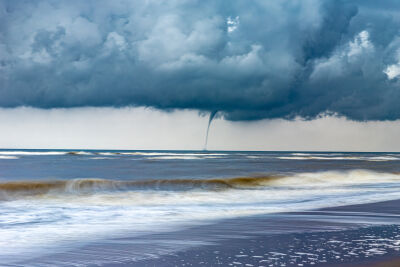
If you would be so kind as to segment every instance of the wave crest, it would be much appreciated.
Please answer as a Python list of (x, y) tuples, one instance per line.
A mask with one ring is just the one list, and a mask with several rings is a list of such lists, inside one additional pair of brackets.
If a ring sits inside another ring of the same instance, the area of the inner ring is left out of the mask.
[(344, 187), (365, 184), (369, 184), (400, 183), (400, 173), (391, 173), (377, 172), (365, 170), (353, 170), (347, 172), (331, 171), (311, 173), (299, 173), (284, 175), (268, 175), (261, 177), (244, 177), (209, 179), (170, 179), (148, 180), (123, 181), (119, 180), (95, 179), (83, 179), (40, 181), (8, 182), (0, 183), (0, 200), (8, 200), (28, 196), (32, 196), (44, 194), (94, 194), (98, 192), (131, 191), (139, 190), (172, 191), (186, 191), (195, 190), (212, 191), (249, 189), (282, 188), (280, 187), (295, 189), (313, 188), (317, 190), (323, 187)]
[(262, 186), (266, 186), (270, 183), (279, 178), (279, 176), (267, 176), (265, 177), (240, 177), (225, 179), (175, 179), (153, 180), (125, 181), (118, 181), (103, 179), (76, 179), (64, 181), (63, 180), (51, 181), (34, 181), (10, 182), (0, 183), (0, 199), (4, 200), (13, 198), (51, 193), (87, 194), (106, 191), (135, 190), (168, 190), (172, 191), (193, 190), (199, 189), (202, 190), (220, 190), (229, 189), (252, 188)]

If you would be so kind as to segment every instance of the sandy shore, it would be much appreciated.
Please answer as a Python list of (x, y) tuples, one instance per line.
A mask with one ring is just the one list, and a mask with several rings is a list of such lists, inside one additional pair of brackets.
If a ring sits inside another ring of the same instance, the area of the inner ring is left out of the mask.
[(308, 212), (299, 212), (253, 217), (227, 221), (206, 227), (202, 226), (183, 231), (175, 234), (184, 235), (189, 238), (203, 234), (205, 240), (213, 235), (218, 237), (208, 245), (197, 247), (152, 259), (131, 263), (134, 266), (281, 266), (359, 266), (382, 267), (400, 266), (400, 217), (400, 200), (375, 203), (338, 207)]
[(183, 229), (139, 236), (107, 240), (79, 247), (74, 250), (46, 256), (27, 262), (21, 262), (19, 266), (28, 265), (63, 265), (108, 266), (342, 266), (351, 266), (383, 267), (400, 266), (400, 200), (368, 204), (347, 206), (304, 212), (294, 212), (239, 218), (221, 221), (211, 224), (202, 224)]

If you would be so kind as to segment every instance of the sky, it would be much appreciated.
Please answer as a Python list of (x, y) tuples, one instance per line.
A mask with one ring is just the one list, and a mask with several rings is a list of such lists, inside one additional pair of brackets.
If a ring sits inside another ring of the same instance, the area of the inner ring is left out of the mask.
[[(151, 108), (102, 108), (94, 107), (63, 109), (43, 109), (20, 107), (12, 109), (0, 109), (0, 148), (24, 148), (33, 149), (37, 148), (54, 149), (60, 148), (75, 149), (99, 149), (182, 150), (202, 150), (204, 146), (208, 117), (199, 115), (198, 111), (175, 111), (169, 113)], [(303, 120), (267, 119), (255, 121), (231, 121), (216, 117), (211, 126), (207, 149), (212, 150), (301, 151), (400, 151), (400, 142), (398, 137), (400, 132), (400, 121), (388, 121), (358, 122), (336, 117), (323, 117), (313, 120)]]
[(285, 0), (264, 1), (260, 0), (209, 1), (205, 0), (139, 0), (67, 0), (46, 0), (26, 1), (0, 0), (0, 147), (54, 148), (177, 149), (203, 149), (209, 113), (218, 112), (211, 126), (209, 149), (254, 150), (317, 150), (400, 151), (400, 142), (394, 138), (399, 129), (400, 109), (400, 2), (388, 0), (381, 1), (363, 0), (305, 0), (301, 1)]

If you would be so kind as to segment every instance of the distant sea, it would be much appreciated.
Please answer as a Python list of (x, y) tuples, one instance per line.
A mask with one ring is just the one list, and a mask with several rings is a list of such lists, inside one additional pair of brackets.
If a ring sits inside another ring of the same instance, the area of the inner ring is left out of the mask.
[[(188, 250), (201, 250), (213, 244), (237, 237), (241, 240), (246, 240), (246, 233), (260, 231), (265, 234), (270, 226), (281, 234), (310, 232), (311, 227), (272, 227), (267, 224), (283, 214), (305, 214), (314, 212), (314, 222), (318, 220), (316, 210), (328, 210), (343, 206), (373, 203), (400, 199), (400, 153), (293, 152), (169, 151), (61, 150), (20, 150), (2, 149), (0, 153), (0, 266), (77, 266), (146, 263)], [(287, 265), (301, 266), (330, 263), (326, 258), (297, 254), (297, 258), (308, 258), (302, 264), (289, 256), (285, 248), (275, 255), (269, 254), (275, 247), (269, 242), (270, 248), (263, 255), (233, 254), (224, 258), (226, 265), (246, 264), (246, 258), (253, 257), (247, 263), (269, 266), (280, 263)], [(352, 219), (341, 223), (353, 223), (351, 229), (364, 229), (373, 225), (397, 226), (397, 217), (384, 220), (352, 213)], [(324, 228), (318, 232), (343, 230), (330, 212), (330, 221), (336, 223), (330, 228)], [(338, 252), (338, 257), (344, 261), (365, 255), (355, 252), (346, 257)], [(386, 244), (376, 247), (380, 253), (369, 255), (384, 255), (390, 246)], [(392, 241), (390, 245), (393, 252), (400, 246)], [(192, 229), (201, 229), (201, 235), (195, 233)]]

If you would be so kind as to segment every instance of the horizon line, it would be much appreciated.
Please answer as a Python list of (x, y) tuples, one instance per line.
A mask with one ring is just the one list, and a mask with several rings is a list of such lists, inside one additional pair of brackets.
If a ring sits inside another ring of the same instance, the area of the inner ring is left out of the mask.
[(105, 149), (93, 148), (0, 148), (0, 152), (2, 150), (51, 150), (74, 151), (78, 150), (95, 151), (172, 151), (191, 152), (195, 151), (196, 152), (268, 152), (272, 153), (275, 152), (310, 153), (400, 153), (400, 151), (352, 151), (348, 150), (344, 151), (336, 150), (227, 150), (193, 149), (109, 149), (103, 148)]

